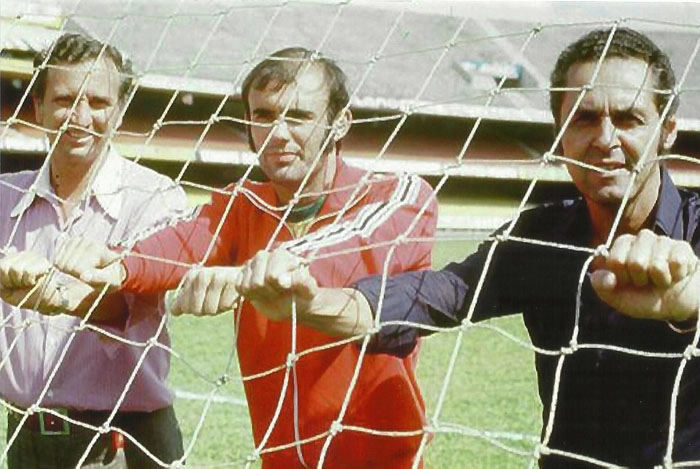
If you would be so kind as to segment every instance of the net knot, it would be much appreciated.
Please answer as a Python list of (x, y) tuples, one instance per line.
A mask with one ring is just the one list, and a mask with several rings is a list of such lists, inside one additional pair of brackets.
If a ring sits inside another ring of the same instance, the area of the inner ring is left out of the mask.
[(225, 385), (229, 380), (230, 379), (228, 375), (224, 374), (217, 379), (215, 384), (218, 387)]
[(547, 455), (551, 454), (549, 448), (545, 445), (541, 443), (540, 443), (535, 446), (534, 453), (534, 457), (539, 460), (542, 455)]
[(604, 244), (601, 244), (595, 248), (594, 253), (593, 253), (595, 257), (600, 257), (607, 258), (609, 255), (609, 251), (608, 247)]
[(287, 355), (286, 362), (286, 367), (289, 368), (293, 367), (298, 360), (298, 355), (294, 353), (290, 353)]
[(551, 164), (555, 162), (555, 158), (552, 152), (548, 151), (549, 152), (544, 153), (543, 158), (542, 156), (543, 163), (547, 164)]
[(691, 345), (688, 345), (684, 351), (683, 356), (685, 360), (690, 360), (695, 357), (697, 357), (700, 353), (700, 352), (694, 345), (690, 344)]
[(332, 422), (329, 433), (333, 436), (334, 436), (343, 431), (343, 426), (340, 422), (336, 421)]

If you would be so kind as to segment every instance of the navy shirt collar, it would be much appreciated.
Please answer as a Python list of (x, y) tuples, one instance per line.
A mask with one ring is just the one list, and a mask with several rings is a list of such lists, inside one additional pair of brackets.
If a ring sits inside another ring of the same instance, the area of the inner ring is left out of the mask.
[(662, 165), (661, 170), (661, 183), (659, 195), (656, 206), (655, 223), (655, 230), (674, 239), (683, 239), (684, 229), (682, 211), (683, 201), (679, 192), (672, 180), (667, 170)]
[[(660, 189), (655, 209), (654, 230), (658, 233), (668, 236), (674, 239), (683, 239), (684, 228), (683, 223), (683, 200), (679, 191), (673, 182), (667, 170), (662, 165), (660, 173), (661, 180)], [(591, 236), (591, 228), (588, 210), (584, 199), (580, 197), (575, 199), (564, 201), (563, 205), (570, 205), (571, 209), (565, 212), (559, 223), (554, 227), (558, 232), (555, 237), (567, 240), (571, 244), (586, 246)]]

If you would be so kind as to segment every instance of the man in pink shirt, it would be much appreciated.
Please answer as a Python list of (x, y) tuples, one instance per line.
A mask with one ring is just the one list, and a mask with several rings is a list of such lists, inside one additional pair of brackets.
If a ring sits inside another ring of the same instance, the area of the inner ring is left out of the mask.
[[(5, 458), (10, 468), (105, 466), (115, 457), (114, 429), (123, 434), (125, 459), (129, 468), (163, 467), (158, 462), (170, 463), (183, 457), (182, 437), (172, 406), (173, 397), (166, 384), (169, 362), (168, 352), (158, 345), (170, 345), (165, 325), (162, 295), (113, 294), (103, 296), (96, 308), (91, 307), (101, 294), (74, 278), (51, 269), (51, 263), (62, 240), (70, 236), (82, 236), (111, 244), (129, 246), (137, 234), (164, 222), (187, 205), (184, 193), (172, 180), (120, 157), (108, 143), (123, 114), (123, 106), (132, 81), (131, 65), (117, 49), (77, 34), (65, 34), (35, 59), (37, 77), (32, 91), (37, 123), (45, 129), (51, 142), (49, 156), (41, 169), (0, 176), (0, 243), (6, 256), (2, 261), (3, 277), (18, 275), (24, 262), (46, 266), (47, 274), (36, 291), (12, 290), (4, 280), (0, 293), (7, 302), (0, 303), (0, 404), (8, 409), (7, 444), (0, 454), (0, 465)], [(84, 317), (91, 326), (83, 329), (80, 318), (61, 313), (71, 310)]]

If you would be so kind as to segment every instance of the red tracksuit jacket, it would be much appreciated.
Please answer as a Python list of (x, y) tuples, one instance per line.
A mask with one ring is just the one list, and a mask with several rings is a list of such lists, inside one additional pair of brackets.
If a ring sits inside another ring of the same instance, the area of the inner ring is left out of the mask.
[[(322, 287), (344, 287), (367, 275), (386, 272), (390, 275), (405, 271), (430, 268), (432, 241), (436, 224), (437, 210), (432, 190), (426, 182), (414, 176), (379, 176), (345, 165), (339, 157), (337, 171), (331, 190), (306, 235), (295, 241), (287, 225), (279, 226), (283, 210), (276, 209), (276, 195), (270, 183), (246, 182), (239, 186), (233, 183), (186, 219), (180, 220), (138, 242), (131, 251), (188, 264), (227, 265), (242, 264), (267, 246), (276, 231), (274, 245), (284, 244), (296, 252), (311, 250), (319, 257), (310, 264), (311, 271)], [(333, 422), (337, 420), (360, 356), (360, 347), (354, 343), (337, 345), (300, 356), (292, 370), (285, 367), (292, 343), (291, 322), (271, 322), (246, 302), (236, 320), (239, 363), (243, 378), (275, 370), (265, 375), (244, 381), (256, 446), (261, 448), (264, 467), (316, 467)], [(384, 432), (418, 432), (417, 436), (388, 436), (347, 429), (332, 435), (324, 460), (324, 467), (410, 467), (422, 436), (420, 432), (425, 424), (424, 404), (414, 374), (415, 352), (404, 360), (386, 355), (364, 355), (358, 378), (341, 424)], [(130, 255), (125, 260), (128, 275), (124, 285), (125, 290), (142, 293), (174, 288), (185, 273), (186, 267)], [(296, 331), (296, 353), (334, 343), (339, 339), (299, 325)], [(284, 400), (281, 412), (267, 440), (261, 446), (282, 396)], [(286, 394), (281, 396), (286, 371), (290, 373)], [(406, 237), (390, 254), (392, 243), (400, 236)], [(317, 438), (294, 447), (294, 441)]]

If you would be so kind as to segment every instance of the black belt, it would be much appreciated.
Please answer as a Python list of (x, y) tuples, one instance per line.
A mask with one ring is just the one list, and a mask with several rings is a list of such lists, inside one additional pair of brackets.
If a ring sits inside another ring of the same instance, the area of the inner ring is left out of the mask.
[[(49, 411), (37, 411), (27, 416), (22, 427), (34, 432), (44, 435), (69, 435), (71, 427), (78, 425), (66, 420), (66, 417), (78, 422), (88, 425), (95, 426), (101, 426), (109, 417), (111, 411), (93, 411), (91, 410), (83, 411), (71, 409), (52, 409)], [(21, 413), (9, 408), (8, 416), (18, 422), (24, 418), (27, 411), (23, 409)]]

